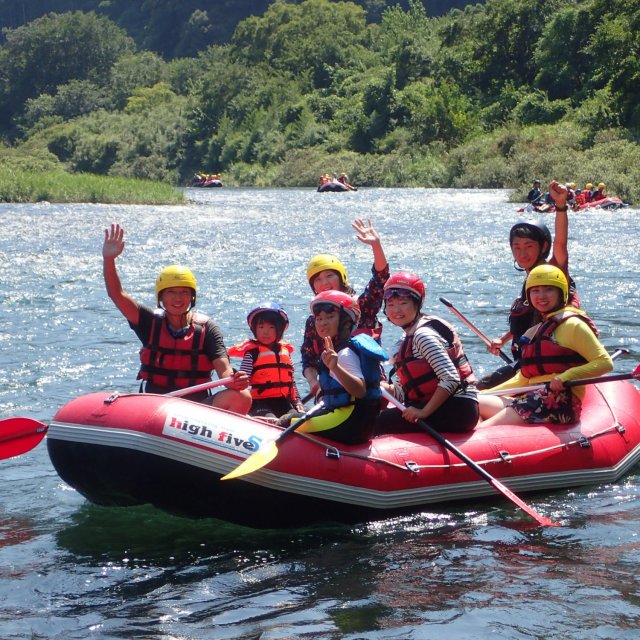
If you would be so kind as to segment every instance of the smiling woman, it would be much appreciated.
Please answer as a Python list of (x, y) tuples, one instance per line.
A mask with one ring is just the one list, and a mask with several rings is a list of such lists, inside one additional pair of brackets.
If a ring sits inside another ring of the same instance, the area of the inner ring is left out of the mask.
[(472, 431), (478, 420), (478, 405), (475, 378), (455, 328), (440, 318), (425, 315), (421, 312), (426, 294), (424, 283), (417, 275), (407, 272), (400, 272), (391, 275), (384, 288), (385, 311), (390, 321), (404, 330), (404, 336), (392, 355), (392, 362), (398, 378), (398, 383), (394, 385), (386, 384), (386, 390), (397, 398), (406, 399), (407, 406), (401, 410), (393, 408), (382, 411), (376, 422), (376, 434), (414, 432), (418, 422), (427, 419), (433, 428), (440, 431)]
[(593, 322), (584, 312), (568, 305), (569, 289), (567, 278), (559, 268), (546, 264), (535, 267), (530, 273), (525, 284), (527, 301), (542, 317), (542, 321), (527, 331), (522, 338), (520, 369), (510, 380), (495, 388), (499, 390), (546, 382), (548, 386), (509, 399), (496, 396), (482, 396), (480, 400), (480, 410), (484, 426), (520, 423), (574, 423), (579, 419), (584, 389), (579, 387), (566, 388), (565, 383), (573, 380), (601, 375), (610, 371), (614, 367), (611, 358), (597, 337), (598, 332)]

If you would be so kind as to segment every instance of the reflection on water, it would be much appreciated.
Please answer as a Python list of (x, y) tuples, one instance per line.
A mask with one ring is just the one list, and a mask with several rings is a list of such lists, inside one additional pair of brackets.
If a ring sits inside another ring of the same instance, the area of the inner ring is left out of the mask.
[[(533, 507), (563, 524), (559, 529), (539, 529), (502, 498), (433, 507), (421, 514), (346, 527), (256, 531), (213, 520), (192, 521), (166, 515), (150, 507), (111, 509), (89, 505), (57, 477), (42, 445), (23, 457), (2, 461), (3, 487), (0, 496), (0, 618), (3, 638), (259, 638), (263, 640), (302, 638), (378, 639), (397, 638), (630, 638), (636, 635), (640, 609), (637, 593), (639, 476), (631, 473), (619, 483), (527, 496)], [(246, 311), (267, 296), (283, 304), (290, 316), (289, 340), (299, 347), (310, 296), (304, 270), (311, 255), (327, 251), (341, 256), (356, 290), (367, 284), (372, 260), (370, 248), (355, 242), (351, 220), (371, 217), (381, 234), (392, 269), (414, 270), (426, 278), (428, 310), (455, 322), (437, 298), (444, 295), (488, 336), (504, 332), (506, 313), (523, 277), (513, 269), (507, 241), (508, 229), (519, 216), (502, 191), (412, 190), (363, 189), (350, 194), (317, 194), (314, 190), (221, 189), (188, 191), (195, 203), (177, 207), (135, 207), (92, 205), (0, 205), (0, 418), (24, 414), (47, 422), (64, 402), (78, 394), (103, 389), (136, 390), (137, 345), (135, 336), (104, 293), (100, 252), (104, 228), (113, 221), (125, 226), (127, 246), (119, 264), (124, 286), (135, 298), (152, 305), (155, 274), (168, 263), (190, 264), (198, 279), (200, 309), (216, 318), (229, 345), (247, 338)], [(571, 267), (587, 311), (595, 318), (606, 347), (627, 346), (632, 354), (615, 365), (620, 372), (632, 369), (638, 361), (640, 279), (636, 263), (637, 211), (571, 213), (570, 243)], [(459, 328), (470, 358), (479, 374), (500, 364), (464, 326)], [(387, 344), (398, 338), (397, 330), (382, 319)]]

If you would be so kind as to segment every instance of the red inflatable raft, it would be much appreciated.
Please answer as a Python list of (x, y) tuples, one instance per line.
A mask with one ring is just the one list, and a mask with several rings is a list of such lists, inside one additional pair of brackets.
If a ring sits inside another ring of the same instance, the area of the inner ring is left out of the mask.
[[(260, 527), (300, 526), (320, 522), (354, 523), (424, 509), (427, 504), (497, 495), (492, 486), (425, 433), (379, 436), (365, 446), (337, 445), (320, 437), (297, 433), (279, 443), (277, 456), (268, 466), (236, 480), (219, 480), (263, 444), (282, 431), (261, 421), (212, 408), (183, 399), (156, 395), (94, 393), (75, 399), (58, 411), (49, 427), (47, 441), (50, 458), (62, 479), (96, 504), (122, 506), (149, 503), (167, 511), (193, 517), (214, 517), (245, 525)], [(563, 426), (523, 426), (479, 427), (471, 434), (447, 434), (448, 440), (515, 492), (528, 492), (615, 481), (640, 461), (640, 391), (628, 381), (587, 386), (581, 423)]]

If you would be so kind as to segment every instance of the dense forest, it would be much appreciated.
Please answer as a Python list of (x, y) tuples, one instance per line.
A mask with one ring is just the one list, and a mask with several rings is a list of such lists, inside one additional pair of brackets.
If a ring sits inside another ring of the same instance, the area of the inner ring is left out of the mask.
[[(8, 165), (28, 172), (57, 170), (157, 179), (180, 185), (196, 171), (222, 172), (229, 183), (252, 185), (313, 185), (324, 171), (346, 171), (358, 185), (514, 187), (524, 191), (533, 177), (581, 182), (605, 181), (610, 191), (634, 202), (640, 201), (640, 103), (637, 98), (640, 75), (640, 0), (489, 0), (481, 4), (418, 2), (334, 2), (327, 0), (256, 2), (81, 1), (15, 2), (0, 0), (0, 15), (6, 24), (0, 49), (0, 170)], [(205, 13), (215, 32), (209, 45), (187, 27), (197, 11)], [(29, 20), (36, 6), (71, 11), (44, 14)], [(436, 4), (443, 10), (455, 4), (462, 7), (437, 16), (429, 8)]]
[[(50, 12), (61, 13), (73, 11), (92, 12), (108, 17), (131, 36), (140, 50), (149, 50), (159, 54), (166, 60), (178, 57), (193, 57), (210, 45), (229, 43), (237, 24), (251, 15), (261, 16), (274, 0), (167, 0), (0, 0), (0, 27), (18, 28)], [(364, 8), (369, 22), (379, 22), (388, 4), (408, 8), (409, 0), (352, 0)], [(424, 3), (430, 16), (440, 16), (455, 8), (463, 8), (470, 0), (426, 0)], [(290, 2), (299, 4), (302, 0), (290, 0)]]

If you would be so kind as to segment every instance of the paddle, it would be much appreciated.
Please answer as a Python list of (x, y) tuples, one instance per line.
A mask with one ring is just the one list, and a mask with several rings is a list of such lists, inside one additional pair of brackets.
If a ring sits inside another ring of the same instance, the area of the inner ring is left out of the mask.
[(218, 380), (214, 380), (197, 385), (180, 389), (164, 394), (163, 395), (176, 397), (180, 397), (219, 386), (225, 385), (233, 380), (232, 375)]
[[(446, 306), (482, 340), (487, 346), (491, 346), (491, 340), (486, 336), (477, 328), (461, 313), (456, 309), (450, 301), (443, 297), (438, 299)], [(511, 364), (512, 360), (502, 350), (498, 350), (498, 354), (506, 363)]]
[[(431, 427), (428, 423), (419, 419), (416, 423), (439, 443), (453, 453), (464, 462), (497, 490), (528, 514), (541, 525), (546, 526), (559, 526), (545, 516), (539, 514), (522, 500), (503, 484), (472, 460), (439, 432)], [(403, 412), (406, 408), (404, 405), (386, 390), (382, 388), (382, 396)]]
[[(613, 374), (606, 376), (599, 376), (568, 381), (563, 385), (567, 388), (592, 384), (597, 384), (621, 380), (640, 379), (640, 364), (630, 373)], [(521, 394), (546, 388), (547, 383), (541, 383), (535, 385), (492, 391), (491, 390), (478, 392), (482, 395), (493, 395), (500, 396)]]
[(287, 437), (312, 416), (312, 414), (324, 405), (320, 402), (314, 406), (302, 416), (284, 430), (275, 438), (266, 442), (256, 451), (233, 470), (221, 478), (223, 480), (234, 479), (248, 474), (258, 470), (266, 465), (274, 459), (278, 453), (277, 443)]
[(48, 428), (47, 425), (34, 419), (23, 417), (15, 417), (0, 420), (0, 459), (5, 459), (20, 455), (29, 451), (38, 445), (44, 437)]

